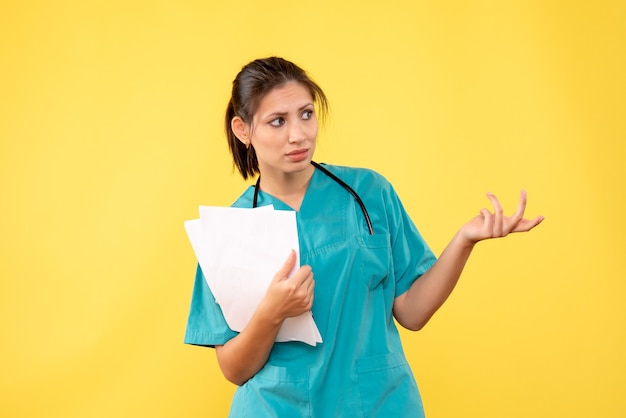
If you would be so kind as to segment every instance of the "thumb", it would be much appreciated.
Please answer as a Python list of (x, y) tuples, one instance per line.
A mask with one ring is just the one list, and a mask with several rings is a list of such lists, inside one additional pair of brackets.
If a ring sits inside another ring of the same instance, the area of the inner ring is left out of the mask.
[(275, 276), (275, 280), (282, 280), (287, 278), (289, 274), (295, 266), (296, 258), (295, 250), (292, 249), (287, 259), (278, 271)]

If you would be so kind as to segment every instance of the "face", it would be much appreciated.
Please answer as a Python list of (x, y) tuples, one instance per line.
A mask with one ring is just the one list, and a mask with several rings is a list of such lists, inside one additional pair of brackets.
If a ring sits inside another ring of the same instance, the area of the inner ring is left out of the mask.
[[(318, 124), (314, 108), (313, 98), (306, 87), (296, 82), (289, 82), (272, 90), (262, 99), (256, 112), (253, 117), (252, 132), (248, 125), (241, 126), (242, 136), (237, 135), (242, 142), (250, 142), (256, 153), (260, 171), (262, 176), (282, 176), (300, 172), (311, 168), (310, 162), (315, 149)], [(234, 119), (233, 130), (237, 133)]]

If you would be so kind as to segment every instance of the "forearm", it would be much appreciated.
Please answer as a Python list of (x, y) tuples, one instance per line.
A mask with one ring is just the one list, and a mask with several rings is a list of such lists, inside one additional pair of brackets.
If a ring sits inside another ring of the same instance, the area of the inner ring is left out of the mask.
[(491, 192), (487, 195), (494, 207), (494, 214), (483, 208), (478, 215), (465, 224), (453, 238), (436, 263), (421, 277), (413, 283), (409, 290), (395, 299), (393, 309), (395, 317), (401, 325), (409, 329), (417, 330), (422, 328), (445, 301), (454, 288), (469, 257), (475, 244), (481, 240), (504, 237), (513, 232), (527, 232), (542, 222), (544, 218), (540, 216), (530, 220), (523, 217), (525, 210), (527, 198), (526, 192), (522, 191), (516, 212), (512, 217), (504, 216), (502, 207), (496, 197)]
[(457, 233), (432, 267), (417, 280), (412, 285), (408, 291), (395, 299), (394, 306), (394, 316), (403, 327), (413, 330), (419, 330), (425, 325), (446, 300), (456, 285), (467, 261), (475, 245)]
[(242, 332), (222, 346), (217, 346), (216, 351), (219, 364), (224, 376), (230, 381), (238, 385), (242, 385), (256, 374), (264, 366), (267, 361), (279, 331), (285, 319), (296, 316), (311, 310), (314, 297), (314, 285), (313, 274), (310, 266), (302, 266), (292, 277), (287, 276), (296, 263), (295, 251), (292, 250), (286, 262), (276, 274), (259, 306)]
[(254, 376), (266, 363), (278, 333), (283, 321), (278, 320), (266, 314), (266, 309), (261, 305), (242, 332), (222, 346), (216, 346), (216, 352), (219, 365), (225, 377), (234, 384), (241, 385)]

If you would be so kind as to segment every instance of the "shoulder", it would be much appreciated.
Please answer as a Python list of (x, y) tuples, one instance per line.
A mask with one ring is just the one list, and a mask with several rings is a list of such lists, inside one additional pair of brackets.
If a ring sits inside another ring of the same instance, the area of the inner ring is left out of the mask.
[(390, 181), (383, 175), (369, 168), (351, 167), (331, 165), (325, 165), (323, 166), (338, 177), (351, 187), (362, 200), (366, 206), (374, 211), (381, 211), (386, 213), (391, 207), (398, 207), (400, 199)]
[(254, 186), (252, 185), (247, 187), (245, 191), (232, 203), (231, 207), (240, 208), (248, 208), (252, 207), (254, 191)]
[(369, 189), (384, 189), (391, 188), (391, 185), (387, 179), (381, 174), (369, 168), (354, 167), (326, 164), (322, 164), (324, 168), (328, 169), (332, 173), (348, 184), (356, 190)]

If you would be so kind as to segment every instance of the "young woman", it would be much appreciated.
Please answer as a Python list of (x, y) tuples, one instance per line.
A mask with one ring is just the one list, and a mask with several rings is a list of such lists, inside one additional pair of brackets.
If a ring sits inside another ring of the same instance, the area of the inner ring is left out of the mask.
[[(256, 185), (248, 188), (233, 206), (247, 208), (272, 204), (276, 210), (296, 210), (302, 268), (287, 278), (296, 261), (293, 251), (273, 279), (247, 327), (239, 334), (228, 327), (199, 267), (197, 271), (185, 343), (215, 347), (218, 361), (224, 376), (239, 387), (232, 402), (231, 417), (423, 417), (423, 409), (416, 383), (405, 357), (394, 319), (402, 326), (411, 330), (421, 329), (451, 293), (474, 246), (478, 241), (531, 230), (544, 218), (524, 219), (526, 194), (522, 192), (516, 212), (508, 218), (495, 196), (488, 194), (494, 212), (484, 209), (460, 229), (437, 260), (407, 214), (393, 188), (382, 176), (370, 170), (318, 164), (313, 161), (318, 127), (317, 111), (324, 117), (328, 106), (324, 92), (301, 68), (281, 58), (274, 57), (252, 61), (235, 78), (225, 120), (228, 141), (236, 166), (245, 179), (260, 174)], [(315, 347), (299, 342), (276, 343), (275, 338), (284, 320), (311, 310), (324, 341)]]

